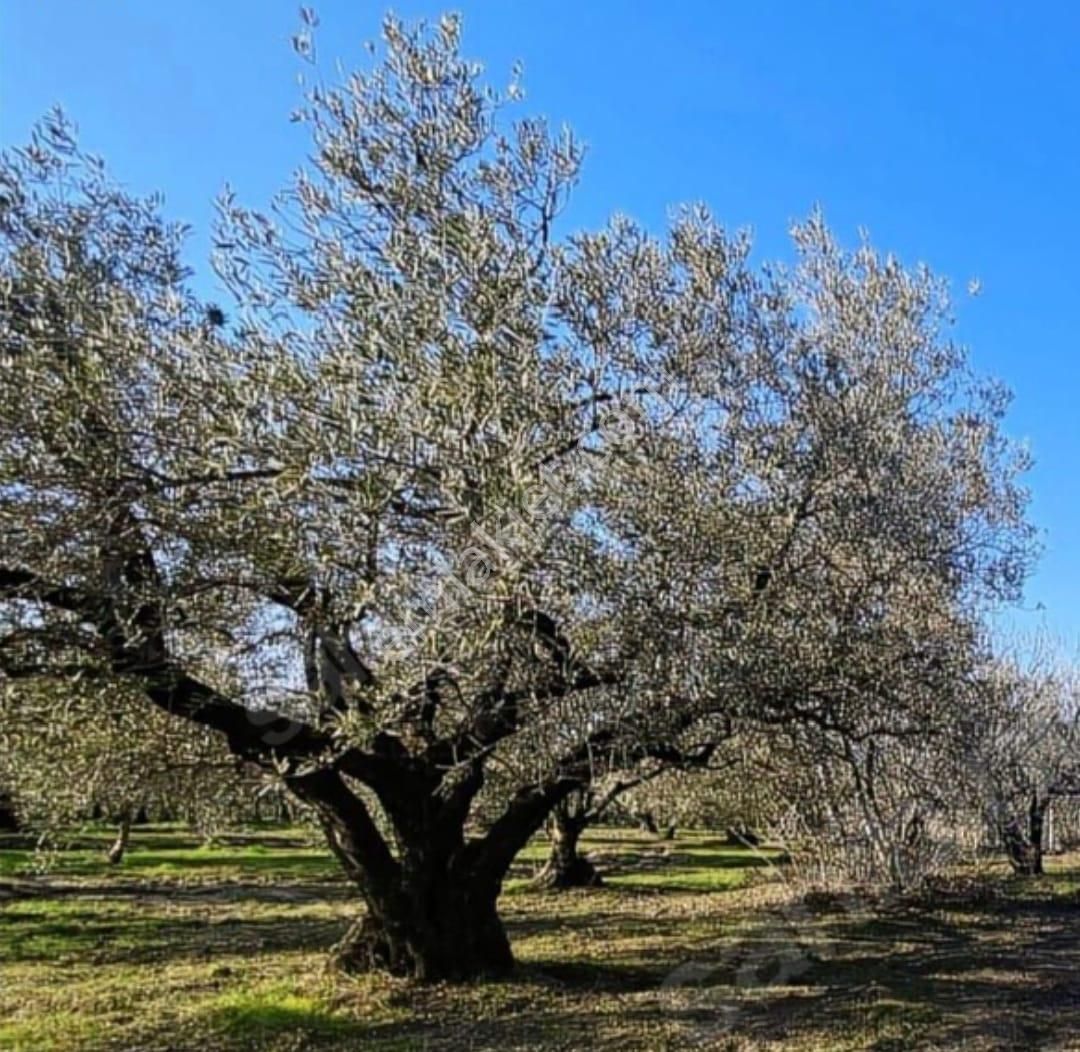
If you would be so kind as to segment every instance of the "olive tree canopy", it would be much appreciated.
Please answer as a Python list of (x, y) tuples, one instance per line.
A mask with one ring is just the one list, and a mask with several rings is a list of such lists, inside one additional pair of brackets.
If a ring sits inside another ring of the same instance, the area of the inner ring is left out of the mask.
[[(431, 30), (386, 20), (380, 60), (334, 87), (313, 87), (296, 117), (311, 126), (312, 158), (264, 216), (222, 195), (214, 264), (235, 300), (225, 308), (196, 300), (181, 260), (182, 230), (110, 181), (58, 115), (0, 163), (0, 663), (10, 693), (26, 683), (75, 684), (107, 711), (117, 690), (136, 689), (163, 711), (221, 732), (233, 754), (275, 770), (315, 812), (368, 910), (343, 947), (343, 959), (434, 979), (504, 970), (513, 960), (494, 906), (509, 863), (558, 802), (597, 774), (642, 760), (703, 761), (741, 715), (898, 732), (915, 725), (966, 662), (984, 603), (1016, 594), (1030, 549), (1018, 455), (998, 430), (1005, 398), (970, 375), (963, 351), (948, 340), (945, 293), (936, 278), (863, 247), (842, 251), (817, 215), (795, 230), (796, 265), (755, 271), (746, 236), (726, 233), (702, 207), (682, 210), (661, 239), (619, 216), (601, 231), (559, 234), (583, 152), (570, 133), (504, 115), (518, 89), (499, 96), (459, 52), (459, 24), (448, 17)], [(480, 836), (463, 832), (490, 763), (515, 770)], [(383, 838), (370, 808), (380, 808), (394, 836)]]

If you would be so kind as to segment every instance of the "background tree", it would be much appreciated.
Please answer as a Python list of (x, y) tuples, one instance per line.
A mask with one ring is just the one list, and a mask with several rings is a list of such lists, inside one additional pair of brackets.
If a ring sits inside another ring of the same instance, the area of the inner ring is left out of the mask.
[(766, 828), (774, 839), (784, 844), (796, 863), (795, 873), (809, 884), (830, 887), (857, 885), (883, 887), (896, 891), (912, 890), (972, 854), (975, 846), (969, 835), (973, 810), (969, 781), (970, 724), (958, 708), (956, 723), (949, 720), (905, 734), (867, 735), (809, 725), (769, 728), (760, 740), (768, 758), (757, 769), (771, 801)]
[(1041, 875), (1050, 831), (1048, 824), (1054, 800), (1080, 796), (1080, 700), (1075, 668), (1055, 658), (1044, 641), (1035, 641), (1026, 651), (1026, 658), (1004, 657), (989, 666), (981, 683), (980, 717), (970, 743), (970, 777), (988, 829), (1004, 849), (1014, 871), (1019, 875)]
[(107, 704), (83, 683), (36, 681), (32, 691), (9, 683), (0, 699), (0, 778), (9, 788), (23, 828), (51, 841), (68, 828), (97, 816), (115, 824), (119, 833), (107, 852), (109, 861), (115, 864), (123, 860), (133, 824), (140, 816), (189, 822), (207, 838), (249, 812), (260, 786), (256, 773), (230, 753), (221, 737), (203, 727), (177, 721), (147, 703), (141, 696), (112, 689)]
[(663, 800), (660, 813), (671, 820), (671, 837), (679, 817), (695, 813), (696, 797), (690, 783), (696, 780), (708, 785), (718, 769), (730, 765), (717, 756), (717, 750), (730, 736), (730, 729), (703, 721), (693, 729), (702, 741), (673, 741), (667, 751), (654, 746), (652, 756), (624, 769), (615, 768), (600, 777), (593, 777), (569, 794), (552, 809), (546, 827), (551, 847), (549, 857), (536, 879), (540, 885), (555, 888), (600, 886), (603, 879), (588, 857), (580, 854), (578, 849), (581, 837), (586, 829), (610, 819), (613, 814), (630, 806), (639, 814), (656, 814), (658, 801)]

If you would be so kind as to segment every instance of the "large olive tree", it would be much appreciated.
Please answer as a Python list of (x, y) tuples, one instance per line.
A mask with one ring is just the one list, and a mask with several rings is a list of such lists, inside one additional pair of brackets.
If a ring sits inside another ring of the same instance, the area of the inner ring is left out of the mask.
[[(999, 433), (1000, 399), (969, 381), (963, 354), (939, 332), (944, 306), (938, 282), (870, 251), (841, 252), (818, 217), (796, 232), (797, 269), (754, 272), (746, 238), (725, 234), (701, 208), (682, 212), (661, 241), (621, 217), (599, 232), (560, 236), (560, 212), (577, 177), (582, 151), (569, 133), (502, 117), (505, 102), (460, 55), (455, 19), (430, 31), (386, 21), (381, 60), (335, 87), (314, 87), (296, 116), (312, 127), (312, 158), (266, 216), (242, 207), (230, 191), (221, 199), (215, 265), (235, 300), (225, 308), (198, 302), (187, 288), (179, 229), (111, 183), (58, 116), (0, 164), (0, 658), (10, 692), (38, 677), (75, 683), (107, 713), (117, 689), (136, 689), (161, 710), (220, 732), (234, 755), (274, 770), (314, 812), (367, 910), (340, 946), (341, 961), (433, 979), (505, 971), (513, 960), (495, 905), (509, 863), (559, 802), (594, 778), (642, 762), (704, 759), (734, 715), (844, 723), (911, 720), (951, 675), (964, 623), (978, 603), (1016, 588), (1027, 552), (1016, 461)], [(468, 826), (492, 763), (502, 786), (489, 821)]]

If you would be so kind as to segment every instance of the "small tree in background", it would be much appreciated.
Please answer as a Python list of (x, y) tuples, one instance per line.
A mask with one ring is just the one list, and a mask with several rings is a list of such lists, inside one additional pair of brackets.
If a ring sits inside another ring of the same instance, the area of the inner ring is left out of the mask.
[[(731, 732), (713, 726), (705, 741), (689, 747), (685, 742), (671, 746), (669, 755), (652, 757), (626, 769), (615, 770), (603, 777), (593, 778), (562, 800), (552, 811), (547, 824), (550, 852), (544, 867), (536, 878), (539, 885), (557, 889), (600, 885), (603, 879), (589, 858), (579, 853), (579, 842), (585, 830), (606, 821), (617, 811), (637, 808), (644, 798), (654, 810), (658, 799), (664, 801), (662, 813), (666, 816), (696, 813), (695, 781), (711, 785), (707, 777), (725, 763), (717, 755), (717, 747), (725, 742)], [(674, 821), (670, 830), (674, 836)]]
[(1080, 796), (1080, 691), (1075, 668), (1053, 659), (1044, 643), (1035, 643), (1029, 649), (1026, 661), (1006, 657), (991, 665), (983, 678), (981, 716), (971, 747), (971, 779), (988, 828), (1004, 849), (1015, 874), (1041, 875), (1049, 834), (1048, 822), (1054, 800)]

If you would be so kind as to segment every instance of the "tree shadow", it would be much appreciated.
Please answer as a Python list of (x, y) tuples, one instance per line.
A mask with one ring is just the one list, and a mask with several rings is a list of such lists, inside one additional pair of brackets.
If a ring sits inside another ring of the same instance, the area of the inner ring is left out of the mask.
[(739, 1028), (745, 1035), (765, 1042), (781, 1035), (810, 1042), (872, 1024), (901, 1033), (883, 1035), (866, 1046), (876, 1052), (913, 1048), (1035, 1049), (1080, 1030), (1080, 977), (1075, 970), (1077, 910), (1056, 902), (1025, 901), (943, 910), (897, 907), (862, 915), (832, 916), (795, 926), (794, 937), (806, 939), (806, 947), (826, 946), (821, 957), (808, 949), (792, 989), (766, 982), (765, 994), (739, 1006)]
[(180, 916), (136, 908), (103, 908), (100, 903), (81, 907), (71, 904), (49, 916), (27, 903), (8, 905), (0, 913), (4, 937), (0, 943), (0, 964), (54, 963), (65, 958), (102, 965), (136, 965), (188, 959), (204, 961), (255, 953), (284, 953), (328, 950), (344, 929), (343, 921), (288, 914), (254, 917), (233, 915), (224, 917)]

